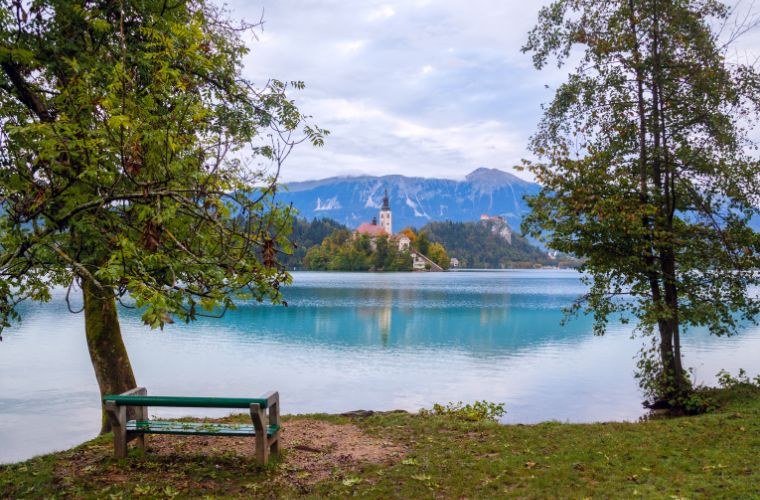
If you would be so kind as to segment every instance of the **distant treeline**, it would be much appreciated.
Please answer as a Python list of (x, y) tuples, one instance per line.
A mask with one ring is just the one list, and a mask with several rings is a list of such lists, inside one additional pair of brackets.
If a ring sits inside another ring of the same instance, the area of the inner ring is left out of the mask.
[[(546, 265), (572, 266), (576, 263), (571, 259), (550, 259), (545, 252), (532, 245), (522, 237), (512, 234), (510, 243), (503, 235), (504, 223), (495, 221), (455, 222), (430, 222), (418, 230), (408, 228), (401, 231), (412, 240), (412, 247), (443, 267), (448, 268), (450, 257), (457, 257), (460, 267), (484, 269), (489, 268), (530, 268)], [(353, 238), (353, 232), (346, 226), (328, 218), (316, 218), (310, 221), (295, 219), (291, 239), (297, 245), (292, 255), (285, 255), (281, 260), (287, 269), (336, 270), (374, 270), (397, 271), (411, 270), (411, 259), (407, 252), (400, 252), (395, 244), (387, 238), (378, 238), (374, 249), (367, 237)]]
[(342, 230), (349, 231), (346, 226), (328, 218), (316, 218), (310, 221), (304, 219), (296, 218), (293, 225), (293, 230), (290, 237), (291, 241), (295, 243), (296, 247), (291, 255), (283, 255), (280, 260), (285, 267), (290, 270), (304, 268), (304, 259), (308, 250), (313, 247), (321, 245), (324, 239), (337, 230)]

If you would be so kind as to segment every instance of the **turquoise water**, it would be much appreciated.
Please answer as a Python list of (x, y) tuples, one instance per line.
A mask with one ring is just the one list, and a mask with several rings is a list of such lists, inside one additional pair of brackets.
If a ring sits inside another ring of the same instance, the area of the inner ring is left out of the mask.
[[(634, 420), (642, 415), (641, 398), (632, 375), (640, 340), (630, 340), (631, 327), (614, 323), (605, 337), (594, 337), (587, 317), (560, 327), (561, 309), (585, 290), (574, 271), (485, 271), (411, 274), (294, 273), (294, 285), (285, 291), (289, 308), (248, 304), (220, 319), (204, 319), (189, 325), (171, 325), (162, 332), (145, 328), (134, 310), (121, 310), (123, 332), (139, 384), (155, 395), (255, 396), (272, 389), (280, 390), (285, 413), (336, 412), (358, 409), (418, 409), (436, 402), (486, 400), (506, 403), (506, 422)], [(61, 291), (50, 304), (25, 304), (23, 323), (6, 331), (0, 347), (0, 461), (11, 461), (75, 445), (95, 435), (99, 422), (98, 391), (84, 341), (82, 316), (68, 313)], [(745, 368), (752, 374), (760, 372), (760, 328), (750, 327), (728, 340), (712, 338), (703, 332), (688, 333), (683, 342), (686, 365), (694, 367), (697, 381), (712, 383), (718, 370)], [(225, 410), (155, 409), (156, 416), (225, 415)]]

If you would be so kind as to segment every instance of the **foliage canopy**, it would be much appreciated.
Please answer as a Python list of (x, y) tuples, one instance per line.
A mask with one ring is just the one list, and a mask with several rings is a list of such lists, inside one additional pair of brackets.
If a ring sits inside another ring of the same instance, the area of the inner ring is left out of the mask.
[[(112, 290), (117, 299), (129, 294), (144, 311), (144, 322), (156, 328), (176, 317), (189, 321), (206, 311), (233, 306), (235, 296), (280, 301), (279, 286), (290, 278), (277, 264), (277, 250), (288, 248), (289, 213), (274, 203), (276, 173), (301, 132), (314, 144), (321, 145), (325, 131), (304, 125), (304, 118), (286, 94), (289, 85), (273, 79), (260, 88), (241, 76), (241, 65), (247, 49), (240, 36), (254, 26), (227, 22), (222, 11), (204, 0), (171, 2), (46, 0), (28, 3), (7, 0), (0, 3), (0, 277), (0, 310), (3, 327), (16, 315), (15, 305), (23, 299), (48, 300), (52, 286), (69, 287), (85, 279), (99, 290)], [(244, 157), (258, 158), (255, 163), (240, 160)]]

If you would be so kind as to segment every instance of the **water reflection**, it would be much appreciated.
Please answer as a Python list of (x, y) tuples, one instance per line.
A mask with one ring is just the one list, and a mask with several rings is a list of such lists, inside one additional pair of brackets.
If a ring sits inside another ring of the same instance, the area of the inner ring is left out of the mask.
[[(562, 311), (551, 307), (556, 298), (536, 296), (529, 301), (511, 301), (509, 294), (493, 294), (490, 305), (477, 307), (475, 298), (447, 292), (419, 290), (364, 290), (342, 291), (314, 288), (309, 292), (319, 298), (320, 305), (312, 305), (313, 296), (305, 306), (288, 296), (290, 307), (286, 308), (248, 304), (228, 313), (224, 319), (224, 334), (235, 336), (235, 343), (255, 343), (264, 340), (303, 345), (318, 345), (336, 349), (373, 349), (379, 347), (398, 349), (434, 349), (445, 350), (453, 347), (478, 356), (514, 354), (548, 343), (571, 343), (590, 332), (590, 319), (582, 317), (561, 328)], [(205, 330), (218, 336), (218, 324), (213, 320), (202, 320), (190, 327), (196, 335), (206, 335)], [(138, 320), (137, 312), (127, 312), (125, 316)], [(332, 305), (321, 305), (327, 301), (326, 295)], [(441, 303), (433, 308), (430, 303)], [(493, 305), (498, 300), (499, 307)]]

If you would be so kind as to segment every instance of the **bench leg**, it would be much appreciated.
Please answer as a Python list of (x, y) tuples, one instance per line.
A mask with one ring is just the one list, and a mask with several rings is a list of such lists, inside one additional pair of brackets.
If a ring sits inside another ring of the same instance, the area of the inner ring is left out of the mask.
[(260, 465), (266, 465), (268, 461), (269, 450), (266, 425), (265, 423), (266, 419), (265, 412), (258, 403), (252, 403), (250, 406), (250, 412), (256, 434), (255, 436), (256, 456), (257, 463)]
[[(280, 415), (279, 393), (275, 392), (269, 395), (268, 414), (268, 424), (281, 426)], [(270, 441), (270, 453), (275, 454), (279, 454), (280, 450), (280, 443), (279, 441), (280, 433), (279, 429), (272, 437)]]
[(112, 401), (107, 401), (105, 405), (107, 414), (111, 422), (114, 442), (114, 456), (117, 458), (125, 458), (127, 454), (126, 416), (126, 407), (117, 405)]
[[(143, 406), (141, 407), (127, 407), (127, 420), (131, 418), (144, 421), (148, 420), (148, 406)], [(120, 394), (126, 396), (147, 396), (147, 389), (143, 387), (137, 387)], [(133, 439), (137, 441), (137, 447), (144, 449), (145, 447), (146, 439), (145, 434), (141, 433), (136, 436), (127, 436), (128, 441)]]

